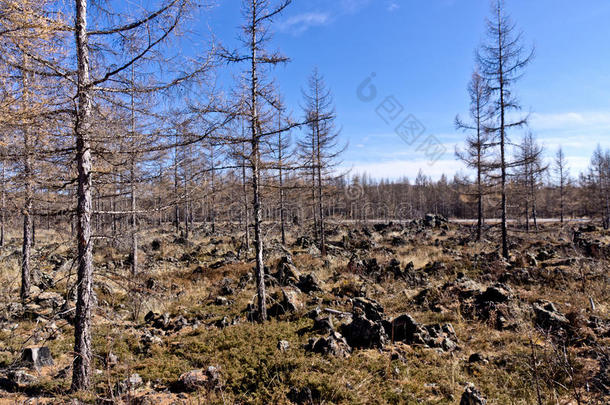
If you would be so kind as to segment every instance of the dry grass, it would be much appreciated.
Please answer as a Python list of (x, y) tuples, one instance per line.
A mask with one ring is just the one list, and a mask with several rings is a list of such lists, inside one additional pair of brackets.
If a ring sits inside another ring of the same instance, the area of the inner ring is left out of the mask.
[[(564, 403), (573, 397), (566, 374), (551, 367), (558, 364), (551, 340), (534, 329), (526, 309), (534, 301), (543, 298), (556, 302), (563, 312), (580, 312), (587, 315), (588, 298), (592, 297), (596, 305), (595, 315), (609, 319), (609, 293), (606, 261), (578, 260), (578, 265), (562, 269), (566, 275), (559, 280), (550, 269), (540, 283), (512, 286), (518, 304), (522, 309), (519, 329), (512, 331), (497, 331), (480, 321), (465, 318), (455, 297), (440, 314), (413, 306), (412, 298), (421, 288), (408, 288), (402, 281), (389, 279), (377, 284), (366, 277), (346, 272), (349, 255), (332, 257), (325, 261), (296, 248), (293, 261), (301, 273), (313, 272), (324, 284), (325, 291), (304, 298), (306, 306), (298, 315), (281, 317), (261, 325), (246, 322), (242, 311), (255, 299), (253, 284), (231, 296), (232, 306), (220, 306), (213, 304), (222, 279), (231, 278), (234, 284), (254, 267), (253, 261), (239, 261), (212, 268), (223, 254), (235, 250), (230, 238), (195, 237), (189, 245), (175, 243), (172, 234), (151, 232), (141, 235), (142, 275), (129, 277), (125, 249), (99, 243), (95, 251), (96, 278), (107, 286), (96, 285), (99, 305), (94, 322), (95, 380), (95, 393), (83, 399), (92, 402), (102, 397), (108, 398), (116, 384), (134, 372), (139, 373), (148, 385), (144, 392), (170, 387), (183, 372), (211, 365), (220, 366), (224, 387), (221, 391), (194, 393), (187, 398), (192, 403), (287, 403), (288, 387), (309, 387), (319, 403), (410, 403), (449, 404), (458, 401), (466, 382), (472, 381), (487, 396), (489, 404), (527, 404), (536, 402), (534, 379), (530, 360), (533, 347), (543, 361), (538, 371), (544, 403)], [(420, 323), (451, 323), (459, 339), (460, 351), (450, 353), (398, 343), (381, 350), (356, 350), (350, 358), (342, 359), (306, 353), (302, 347), (314, 333), (309, 330), (312, 320), (298, 316), (319, 305), (350, 311), (349, 297), (363, 292), (383, 305), (389, 317), (409, 312)], [(395, 255), (379, 250), (361, 256), (376, 257), (381, 264), (395, 256), (403, 266), (412, 261), (418, 270), (435, 261), (446, 263), (447, 272), (429, 277), (431, 286), (440, 289), (460, 271), (486, 285), (494, 281), (497, 272), (486, 272), (486, 263), (470, 261), (474, 254), (492, 251), (495, 245), (488, 243), (454, 246), (452, 239), (462, 234), (464, 230), (453, 228), (443, 237), (433, 230), (427, 239), (408, 239), (406, 246), (388, 247), (386, 241), (399, 234), (374, 235), (378, 247), (392, 248)], [(56, 322), (63, 332), (49, 341), (44, 322), (22, 321), (11, 331), (7, 323), (0, 332), (0, 363), (7, 366), (17, 358), (23, 345), (44, 343), (50, 347), (57, 365), (45, 371), (34, 391), (55, 401), (69, 401), (66, 392), (70, 377), (52, 378), (57, 371), (69, 365), (73, 329), (65, 322)], [(197, 328), (189, 327), (164, 337), (147, 352), (140, 340), (144, 314), (149, 310), (203, 320)], [(1, 251), (0, 301), (3, 308), (18, 295), (19, 266), (18, 241), (14, 240)], [(41, 232), (37, 247), (36, 266), (62, 280), (54, 289), (63, 293), (68, 286), (67, 274), (56, 274), (47, 259), (51, 253), (70, 256), (70, 245), (54, 242), (58, 236)], [(583, 356), (584, 348), (568, 348), (580, 382), (595, 372), (596, 361)], [(224, 317), (241, 319), (238, 324), (222, 329), (206, 325)], [(554, 241), (568, 236), (550, 229), (534, 238)], [(156, 393), (153, 400), (161, 403), (181, 400), (175, 393)], [(488, 363), (469, 364), (467, 360), (472, 353), (479, 353), (489, 359)], [(119, 364), (110, 368), (103, 360), (110, 351), (119, 357)], [(291, 349), (280, 353), (275, 346), (280, 339), (290, 341)], [(530, 235), (516, 255), (536, 246)], [(9, 401), (26, 399), (23, 393), (7, 394)], [(156, 239), (162, 241), (160, 250), (153, 251), (149, 245)], [(267, 261), (272, 269), (280, 255), (274, 255)], [(346, 297), (339, 298), (329, 293), (333, 290), (342, 291)], [(392, 353), (399, 353), (404, 360), (391, 360)], [(459, 251), (459, 256), (443, 250), (447, 247)], [(580, 274), (587, 274), (583, 292)], [(151, 279), (155, 281), (152, 288), (146, 287)]]

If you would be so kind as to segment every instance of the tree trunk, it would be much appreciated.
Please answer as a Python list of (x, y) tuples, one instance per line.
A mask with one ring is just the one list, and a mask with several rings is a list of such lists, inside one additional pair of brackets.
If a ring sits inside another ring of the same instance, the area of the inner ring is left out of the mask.
[(131, 234), (132, 238), (131, 243), (131, 253), (132, 257), (131, 266), (131, 271), (132, 275), (136, 275), (138, 272), (138, 244), (137, 225), (136, 202), (135, 174), (135, 157), (132, 153), (131, 161), (130, 176), (130, 183), (131, 191), (130, 189), (131, 199)]
[(311, 145), (312, 149), (311, 154), (311, 187), (312, 211), (314, 226), (314, 241), (319, 242), (318, 232), (319, 228), (317, 212), (316, 203), (316, 174), (315, 155), (315, 132), (312, 128), (312, 136)]
[[(23, 210), (23, 237), (22, 252), (21, 275), (21, 287), (20, 296), (23, 302), (30, 295), (31, 276), (30, 259), (32, 240), (32, 201), (33, 197), (32, 192), (31, 146), (29, 138), (30, 134), (29, 123), (25, 123), (23, 128), (24, 156), (24, 180), (25, 198)], [(29, 87), (27, 67), (28, 62), (27, 55), (24, 59), (24, 66), (27, 68), (22, 70), (23, 80), (23, 103), (24, 111), (29, 108), (28, 103), (29, 96), (28, 91)]]
[[(34, 247), (36, 243), (36, 217), (34, 211), (33, 204), (30, 210), (32, 211), (31, 216), (32, 230), (31, 235), (31, 246)], [(32, 199), (33, 201), (33, 196)]]
[(500, 137), (501, 191), (501, 227), (502, 249), (502, 255), (505, 259), (509, 258), (508, 240), (507, 233), (507, 206), (506, 183), (506, 175), (505, 136), (505, 113), (504, 76), (503, 66), (504, 58), (502, 51), (503, 50), (501, 21), (499, 18), (498, 21), (499, 34), (498, 43), (500, 52), (498, 56), (499, 66), (499, 73), (500, 115), (501, 119), (500, 124)]
[(212, 145), (211, 152), (211, 208), (211, 229), (213, 235), (216, 231), (215, 222), (215, 175), (214, 148)]
[[(242, 157), (242, 181), (244, 212), (244, 220), (245, 242), (245, 247), (246, 253), (250, 248), (249, 220), (249, 210), (247, 198), (248, 198), (246, 178), (246, 170), (245, 157)], [(244, 143), (243, 152), (245, 155), (245, 145)]]
[(5, 223), (6, 217), (5, 213), (6, 207), (6, 187), (5, 183), (6, 179), (6, 171), (5, 164), (6, 166), (5, 154), (4, 156), (5, 150), (2, 146), (2, 168), (0, 174), (1, 187), (0, 204), (0, 247), (4, 247), (5, 237)]
[[(134, 93), (132, 90), (131, 95), (131, 143), (130, 166), (130, 183), (131, 205), (131, 219), (130, 223), (131, 227), (131, 259), (131, 273), (135, 276), (138, 272), (138, 244), (137, 225), (136, 202), (136, 157), (137, 159), (136, 151), (137, 147), (136, 142), (135, 102), (134, 97)], [(131, 73), (132, 84), (135, 88), (135, 68), (132, 64)]]
[(260, 157), (258, 132), (258, 113), (257, 96), (258, 88), (257, 65), (257, 1), (253, 0), (252, 5), (253, 5), (251, 26), (251, 113), (251, 144), (252, 148), (251, 153), (253, 197), (253, 215), (255, 236), (256, 264), (256, 277), (258, 301), (258, 320), (263, 323), (267, 318), (265, 285), (264, 274), (263, 245), (261, 227), (262, 220), (261, 215), (260, 180)]
[(183, 211), (184, 217), (185, 235), (185, 239), (188, 247), (189, 239), (189, 200), (188, 187), (187, 176), (185, 172), (184, 179), (184, 186), (185, 196), (184, 213)]
[(281, 244), (286, 246), (285, 227), (284, 199), (283, 174), (283, 152), (281, 125), (281, 112), (278, 115), (278, 159), (279, 181), (279, 190), (280, 212)]
[(531, 192), (532, 204), (532, 218), (534, 225), (534, 229), (538, 232), (537, 215), (536, 200), (535, 189), (534, 180), (532, 180), (532, 188)]
[[(174, 148), (174, 197), (175, 201), (174, 206), (174, 222), (176, 234), (179, 234), (180, 228), (180, 223), (179, 225), (180, 219), (179, 213), (178, 194), (179, 187), (178, 174), (178, 154), (177, 145)], [(178, 136), (176, 133), (175, 140), (176, 145), (178, 141)]]
[(529, 233), (530, 228), (529, 225), (529, 207), (528, 200), (526, 197), (525, 205), (525, 209), (524, 213), (525, 219), (526, 229), (526, 233)]
[(608, 229), (608, 226), (610, 226), (610, 200), (608, 197), (608, 179), (606, 178), (605, 180), (601, 180), (606, 182), (606, 187), (604, 195), (605, 204), (606, 218), (604, 222), (604, 229)]
[(560, 167), (560, 223), (563, 224), (564, 222), (564, 182), (563, 171), (563, 167)]
[(483, 222), (483, 192), (482, 175), (483, 167), (482, 156), (483, 150), (481, 132), (481, 123), (482, 119), (481, 114), (482, 107), (481, 106), (481, 93), (477, 90), (476, 106), (477, 116), (476, 120), (477, 128), (477, 198), (478, 202), (477, 209), (477, 229), (476, 240), (481, 241)]
[(323, 200), (322, 191), (321, 164), (322, 166), (321, 158), (320, 143), (319, 122), (316, 122), (316, 155), (317, 159), (316, 163), (317, 175), (318, 202), (319, 220), (319, 227), (320, 245), (321, 255), (326, 256), (325, 234), (324, 223)]
[(72, 390), (86, 390), (90, 388), (91, 382), (91, 362), (92, 358), (91, 341), (92, 281), (93, 281), (91, 225), (91, 177), (92, 163), (89, 137), (90, 133), (90, 121), (92, 105), (89, 72), (89, 58), (87, 24), (87, 0), (76, 0), (76, 23), (75, 36), (77, 52), (78, 80), (77, 96), (78, 102), (77, 118), (75, 127), (76, 143), (76, 156), (78, 176), (77, 202), (77, 228), (78, 250), (77, 297), (75, 318), (74, 345), (75, 358), (73, 363)]

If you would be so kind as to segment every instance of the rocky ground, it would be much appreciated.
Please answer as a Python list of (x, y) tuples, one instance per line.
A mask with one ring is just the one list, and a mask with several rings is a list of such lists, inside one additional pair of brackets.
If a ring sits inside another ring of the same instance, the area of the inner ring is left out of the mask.
[(96, 306), (94, 322), (95, 391), (75, 397), (69, 394), (75, 268), (71, 241), (64, 235), (41, 231), (34, 251), (35, 285), (31, 298), (24, 306), (18, 301), (19, 239), (15, 238), (0, 251), (0, 395), (6, 402), (59, 403), (77, 399), (93, 403), (171, 404), (176, 403), (300, 403), (563, 404), (604, 404), (610, 402), (610, 290), (609, 285), (610, 234), (588, 224), (544, 224), (538, 233), (516, 232), (511, 238), (511, 260), (500, 258), (495, 227), (478, 244), (473, 241), (471, 225), (449, 224), (444, 218), (431, 216), (406, 224), (330, 225), (328, 255), (323, 258), (308, 236), (293, 235), (294, 244), (285, 247), (274, 241), (267, 245), (266, 255), (270, 321), (264, 324), (251, 323), (255, 298), (252, 260), (247, 260), (231, 233), (206, 236), (202, 227), (190, 243), (166, 230), (143, 235), (141, 275), (130, 277), (127, 249), (101, 240), (96, 247)]

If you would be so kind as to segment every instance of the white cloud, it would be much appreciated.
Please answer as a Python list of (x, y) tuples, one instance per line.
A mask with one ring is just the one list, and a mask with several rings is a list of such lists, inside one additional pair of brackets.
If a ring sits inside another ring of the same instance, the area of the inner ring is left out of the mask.
[(439, 160), (435, 162), (419, 159), (421, 160), (396, 160), (381, 162), (346, 162), (342, 165), (341, 170), (350, 170), (350, 174), (366, 174), (377, 179), (387, 178), (395, 180), (407, 176), (410, 180), (414, 180), (420, 168), (424, 174), (431, 177), (436, 180), (444, 174), (451, 178), (460, 170), (464, 169), (463, 163), (453, 160)]
[(533, 129), (542, 130), (569, 129), (580, 129), (603, 128), (610, 129), (610, 113), (601, 112), (568, 112), (566, 113), (554, 113), (548, 114), (536, 113), (532, 113), (530, 119), (530, 125)]
[(392, 12), (397, 10), (401, 7), (400, 6), (397, 2), (393, 1), (390, 1), (387, 7), (387, 11)]
[(303, 33), (313, 26), (318, 26), (327, 24), (330, 20), (330, 14), (323, 12), (309, 12), (300, 14), (290, 17), (282, 22), (279, 23), (279, 29), (283, 32), (288, 32), (295, 36)]

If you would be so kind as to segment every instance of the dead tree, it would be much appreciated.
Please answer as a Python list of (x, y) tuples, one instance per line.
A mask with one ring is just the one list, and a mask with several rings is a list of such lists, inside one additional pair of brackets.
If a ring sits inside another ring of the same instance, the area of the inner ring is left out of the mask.
[(290, 134), (284, 129), (289, 123), (285, 107), (279, 94), (275, 103), (277, 118), (277, 133), (275, 139), (270, 142), (273, 152), (275, 160), (274, 165), (278, 175), (277, 181), (280, 222), (280, 228), (281, 242), (284, 246), (286, 243), (286, 209), (285, 205), (286, 201), (286, 171), (295, 169), (292, 160), (291, 162), (292, 154), (290, 148), (291, 145)]
[[(89, 29), (87, 16), (90, 3), (86, 0), (75, 0), (75, 24), (74, 29), (76, 56), (76, 122), (74, 128), (76, 140), (77, 184), (77, 243), (78, 247), (77, 298), (75, 320), (75, 359), (73, 365), (72, 390), (89, 389), (91, 382), (91, 326), (93, 267), (92, 260), (91, 220), (92, 202), (91, 194), (92, 180), (92, 124), (93, 99), (96, 93), (119, 93), (128, 94), (132, 90), (130, 86), (121, 87), (122, 83), (129, 83), (129, 80), (117, 80), (138, 61), (146, 61), (148, 56), (175, 31), (186, 12), (187, 4), (186, 0), (169, 0), (162, 2), (158, 9), (151, 11), (144, 11), (143, 15), (132, 22), (107, 28)], [(125, 60), (123, 54), (117, 54), (117, 63), (104, 69), (93, 77), (91, 69), (91, 49), (101, 53), (111, 53), (107, 42), (119, 36), (134, 50)], [(182, 77), (155, 87), (159, 89), (182, 82), (186, 78)], [(137, 41), (143, 35), (147, 36), (147, 41)], [(146, 91), (155, 91), (152, 87)], [(98, 9), (101, 13), (107, 11)]]
[(247, 109), (244, 113), (248, 116), (250, 135), (250, 153), (248, 161), (251, 171), (254, 236), (256, 263), (257, 305), (258, 303), (257, 317), (259, 321), (264, 322), (267, 318), (263, 252), (261, 186), (261, 140), (275, 132), (267, 133), (263, 131), (263, 120), (261, 116), (264, 102), (267, 98), (269, 90), (264, 81), (263, 66), (271, 66), (286, 62), (287, 58), (276, 53), (269, 53), (264, 46), (269, 40), (269, 25), (292, 1), (284, 0), (278, 5), (272, 8), (268, 0), (244, 0), (245, 10), (245, 23), (242, 27), (243, 36), (242, 40), (248, 52), (243, 55), (237, 52), (222, 51), (224, 59), (230, 62), (249, 62)]
[(459, 116), (456, 117), (455, 124), (456, 128), (470, 132), (466, 139), (466, 145), (465, 150), (456, 150), (456, 156), (465, 163), (467, 167), (476, 169), (476, 185), (477, 213), (477, 232), (476, 236), (477, 240), (481, 239), (482, 228), (484, 223), (484, 215), (483, 198), (487, 193), (485, 183), (485, 178), (490, 168), (487, 161), (489, 149), (491, 148), (488, 127), (492, 114), (490, 107), (490, 89), (484, 78), (475, 69), (468, 87), (468, 92), (470, 99), (470, 117), (472, 121), (468, 123), (461, 120)]
[(341, 147), (338, 143), (339, 134), (334, 125), (336, 114), (333, 104), (332, 94), (317, 69), (314, 69), (308, 80), (307, 91), (303, 91), (304, 103), (304, 111), (309, 132), (304, 140), (299, 143), (303, 155), (308, 155), (311, 150), (311, 165), (313, 177), (312, 190), (313, 202), (316, 213), (314, 217), (314, 228), (316, 225), (315, 220), (317, 216), (317, 228), (315, 233), (318, 237), (319, 247), (323, 257), (326, 253), (324, 202), (324, 193), (323, 184), (330, 175), (332, 171), (338, 164), (338, 158), (348, 145)]
[(495, 0), (493, 8), (493, 17), (487, 21), (487, 42), (477, 51), (477, 61), (481, 70), (481, 74), (489, 84), (493, 99), (495, 124), (491, 129), (495, 135), (497, 144), (499, 148), (499, 157), (496, 167), (500, 171), (501, 213), (501, 241), (503, 257), (509, 258), (507, 227), (507, 175), (511, 165), (507, 151), (509, 130), (524, 126), (527, 122), (527, 116), (511, 120), (508, 113), (512, 111), (519, 111), (520, 107), (514, 95), (513, 88), (522, 75), (524, 68), (531, 62), (533, 55), (533, 50), (529, 51), (523, 46), (522, 34), (517, 32), (515, 26), (505, 12), (503, 0)]
[(6, 212), (6, 183), (7, 179), (6, 172), (6, 166), (7, 162), (6, 157), (6, 150), (5, 137), (3, 132), (0, 141), (1, 164), (2, 166), (0, 172), (0, 239), (0, 247), (3, 247), (5, 242), (5, 234)]
[(530, 212), (534, 224), (534, 228), (538, 231), (537, 213), (537, 194), (542, 180), (542, 176), (549, 167), (542, 162), (543, 148), (536, 142), (533, 133), (529, 132), (524, 136), (520, 145), (517, 158), (520, 166), (517, 170), (517, 178), (521, 180), (523, 190), (524, 198), (526, 231), (529, 232), (529, 222)]
[(566, 189), (569, 183), (569, 171), (566, 160), (565, 156), (561, 147), (558, 148), (554, 161), (555, 165), (555, 172), (557, 175), (557, 183), (559, 187), (560, 207), (560, 221), (563, 225), (564, 221), (564, 204)]
[(604, 153), (599, 143), (593, 153), (589, 170), (589, 175), (590, 181), (596, 190), (598, 211), (601, 219), (602, 226), (606, 229), (608, 228), (610, 221), (610, 168), (610, 150), (608, 150)]

